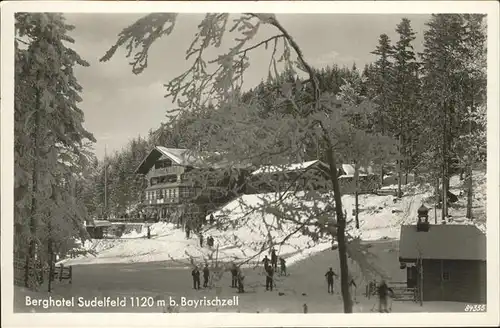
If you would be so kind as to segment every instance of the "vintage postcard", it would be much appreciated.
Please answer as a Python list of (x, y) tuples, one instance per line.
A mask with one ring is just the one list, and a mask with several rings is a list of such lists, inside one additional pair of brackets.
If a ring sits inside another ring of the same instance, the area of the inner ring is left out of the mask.
[(10, 1), (1, 5), (2, 79), (1, 87), (2, 325), (6, 327), (87, 326), (250, 327), (421, 326), (497, 326), (499, 322), (498, 121), (499, 5), (495, 2), (348, 1), (178, 2), (125, 1)]

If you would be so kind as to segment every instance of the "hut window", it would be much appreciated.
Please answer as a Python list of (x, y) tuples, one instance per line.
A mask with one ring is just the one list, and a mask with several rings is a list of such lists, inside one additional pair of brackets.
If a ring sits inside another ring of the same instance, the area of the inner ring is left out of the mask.
[(445, 271), (446, 272), (443, 272), (442, 276), (442, 280), (445, 281), (446, 281), (450, 280), (450, 276), (449, 272)]

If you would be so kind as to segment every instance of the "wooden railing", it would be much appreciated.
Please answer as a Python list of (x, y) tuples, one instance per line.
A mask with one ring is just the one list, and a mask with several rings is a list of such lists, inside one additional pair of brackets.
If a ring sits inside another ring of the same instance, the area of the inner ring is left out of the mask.
[[(394, 300), (399, 301), (409, 301), (418, 302), (419, 298), (418, 288), (411, 288), (407, 287), (407, 282), (387, 282), (388, 286), (393, 292), (392, 296)], [(366, 286), (365, 295), (368, 298), (370, 298), (377, 295), (378, 286), (376, 282), (371, 282)]]

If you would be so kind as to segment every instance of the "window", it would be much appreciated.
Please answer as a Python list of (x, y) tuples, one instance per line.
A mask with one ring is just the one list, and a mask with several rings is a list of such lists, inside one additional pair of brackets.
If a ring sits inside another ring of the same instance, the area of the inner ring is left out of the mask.
[(160, 160), (162, 161), (157, 161), (155, 164), (155, 169), (159, 169), (169, 167), (173, 164), (172, 163), (170, 160)]
[(446, 271), (442, 273), (442, 280), (445, 281), (449, 281), (450, 279), (450, 273), (447, 271)]
[(152, 186), (157, 184), (158, 182), (158, 178), (151, 178), (150, 181), (150, 185)]
[(177, 182), (177, 175), (169, 175), (165, 177), (166, 182), (165, 180), (165, 182), (169, 183), (173, 183)]
[(156, 195), (157, 199), (161, 199), (162, 198), (162, 194), (161, 196), (162, 192), (161, 189), (157, 189), (159, 190), (156, 190)]
[(173, 198), (178, 198), (178, 189), (173, 189)]

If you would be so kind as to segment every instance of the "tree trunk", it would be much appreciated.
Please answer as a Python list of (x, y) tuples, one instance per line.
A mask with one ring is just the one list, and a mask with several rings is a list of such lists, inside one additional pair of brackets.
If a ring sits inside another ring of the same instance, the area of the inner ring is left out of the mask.
[(352, 313), (352, 305), (348, 283), (348, 272), (347, 249), (345, 234), (346, 219), (343, 214), (339, 184), (338, 183), (338, 175), (332, 146), (329, 143), (327, 151), (328, 162), (330, 169), (330, 178), (333, 186), (335, 206), (337, 221), (337, 234), (338, 248), (340, 263), (341, 285), (341, 291), (344, 308), (344, 313)]
[[(468, 156), (467, 159), (466, 173), (467, 183), (467, 203), (466, 218), (471, 219), (472, 219), (472, 194), (473, 190), (472, 171), (472, 163), (471, 156)], [(468, 127), (469, 133), (472, 133), (472, 123), (470, 119), (469, 122)], [(474, 108), (474, 98), (472, 98), (471, 104), (471, 108)]]
[(355, 182), (355, 221), (356, 229), (359, 229), (359, 219), (358, 215), (359, 209), (359, 165), (357, 161), (355, 161), (354, 184)]
[(397, 162), (398, 172), (398, 186), (397, 197), (400, 198), (402, 197), (401, 185), (402, 183), (402, 157), (403, 159), (402, 150), (402, 136), (400, 132), (399, 139), (399, 157)]
[(26, 288), (30, 288), (30, 276), (31, 270), (36, 273), (36, 266), (34, 261), (36, 249), (36, 239), (37, 223), (36, 216), (38, 209), (37, 199), (38, 191), (38, 171), (39, 167), (38, 163), (39, 155), (39, 142), (40, 114), (40, 93), (37, 89), (36, 94), (36, 104), (34, 118), (34, 129), (31, 135), (31, 139), (33, 143), (33, 169), (31, 179), (32, 179), (31, 202), (31, 206), (29, 226), (30, 235), (28, 253), (26, 257), (24, 283)]
[(382, 163), (381, 168), (381, 187), (385, 186), (384, 185), (384, 166)]
[(467, 176), (466, 174), (467, 182), (467, 205), (466, 218), (471, 219), (472, 219), (472, 211), (473, 189), (472, 170), (472, 166), (469, 162), (467, 169)]
[(437, 209), (439, 202), (440, 195), (439, 186), (440, 185), (439, 181), (439, 177), (436, 178), (435, 195), (435, 214), (434, 212), (435, 216), (435, 224), (437, 224)]
[(444, 107), (443, 134), (442, 139), (443, 144), (442, 145), (442, 220), (445, 221), (448, 214), (447, 207), (447, 194), (448, 190), (447, 177), (447, 136), (447, 125), (446, 104)]
[[(48, 263), (49, 267), (48, 276), (48, 293), (52, 292), (52, 285), (54, 270), (54, 260), (53, 241), (51, 236), (51, 231), (50, 233), (49, 231), (48, 248)], [(50, 227), (49, 230), (50, 231)]]

